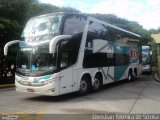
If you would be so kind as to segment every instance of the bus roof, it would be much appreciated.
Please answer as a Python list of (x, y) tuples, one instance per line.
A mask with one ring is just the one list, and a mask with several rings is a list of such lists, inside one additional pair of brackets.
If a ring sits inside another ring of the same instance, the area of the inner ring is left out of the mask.
[(113, 25), (103, 21), (90, 17), (88, 18), (91, 20), (96, 21), (104, 24), (108, 26), (116, 29), (127, 33), (130, 34), (134, 35), (134, 36), (142, 38), (141, 37), (141, 36), (137, 34), (130, 31), (128, 31), (124, 29)]
[(86, 17), (90, 20), (96, 21), (104, 24), (115, 29), (122, 31), (135, 36), (141, 38), (141, 36), (137, 34), (132, 32), (119, 27), (113, 25), (108, 23), (101, 20), (99, 20), (95, 18), (88, 16), (87, 15), (82, 13), (68, 12), (58, 12), (54, 13), (51, 13), (38, 16), (32, 18), (36, 18), (43, 17), (53, 15), (59, 14), (68, 15), (80, 15)]

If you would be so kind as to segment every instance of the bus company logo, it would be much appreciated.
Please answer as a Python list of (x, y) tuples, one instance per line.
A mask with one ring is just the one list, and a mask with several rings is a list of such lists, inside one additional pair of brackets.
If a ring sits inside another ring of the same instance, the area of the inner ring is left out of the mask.
[(131, 49), (130, 52), (130, 58), (133, 59), (137, 59), (138, 57), (137, 50), (135, 49)]

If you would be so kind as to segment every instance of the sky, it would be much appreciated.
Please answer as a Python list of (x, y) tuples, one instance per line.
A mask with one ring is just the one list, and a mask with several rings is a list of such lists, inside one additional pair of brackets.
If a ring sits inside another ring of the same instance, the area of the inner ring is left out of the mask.
[(43, 3), (47, 3), (55, 5), (61, 7), (71, 7), (81, 11), (81, 12), (86, 13), (94, 13), (109, 14), (113, 14), (118, 16), (119, 17), (126, 19), (130, 21), (136, 21), (146, 29), (156, 29), (160, 27), (160, 0), (38, 0)]

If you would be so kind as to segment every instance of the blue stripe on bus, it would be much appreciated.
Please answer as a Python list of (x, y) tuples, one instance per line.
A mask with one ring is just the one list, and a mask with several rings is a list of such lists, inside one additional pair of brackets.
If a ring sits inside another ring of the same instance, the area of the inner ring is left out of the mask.
[(28, 43), (24, 41), (20, 41), (19, 44), (20, 47), (25, 47), (30, 45)]

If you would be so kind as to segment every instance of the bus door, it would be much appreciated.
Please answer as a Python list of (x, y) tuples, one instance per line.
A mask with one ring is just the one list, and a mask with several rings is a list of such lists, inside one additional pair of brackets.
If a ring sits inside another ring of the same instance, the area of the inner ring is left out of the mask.
[(60, 66), (59, 64), (61, 70), (60, 75), (61, 73), (60, 78), (61, 76), (60, 81), (60, 94), (62, 94), (72, 92), (72, 71), (71, 62), (71, 58), (70, 56), (71, 52), (70, 48), (67, 43), (69, 41), (61, 41), (59, 47), (59, 62)]

